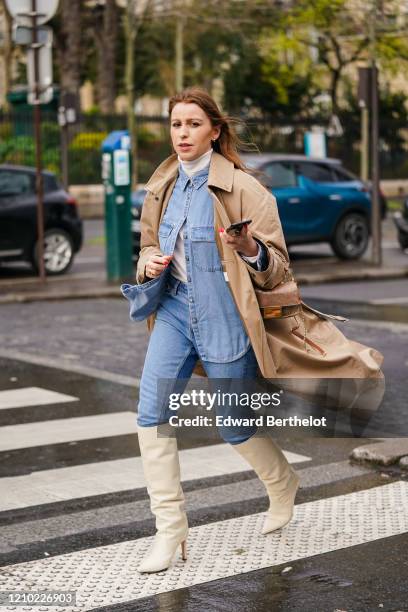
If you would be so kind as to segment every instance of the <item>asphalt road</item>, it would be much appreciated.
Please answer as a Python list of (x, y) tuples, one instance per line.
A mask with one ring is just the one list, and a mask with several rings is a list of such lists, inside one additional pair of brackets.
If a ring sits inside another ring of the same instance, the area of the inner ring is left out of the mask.
[(348, 455), (357, 445), (370, 444), (370, 440), (347, 438), (332, 439), (282, 436), (279, 443), (301, 478), (293, 519), (287, 527), (266, 537), (258, 534), (268, 502), (261, 483), (230, 447), (217, 439), (211, 444), (193, 444), (187, 435), (178, 435), (183, 484), (190, 527), (187, 563), (175, 558), (173, 567), (166, 572), (141, 578), (135, 568), (150, 541), (154, 525), (143, 480), (135, 423), (137, 387), (60, 369), (56, 359), (51, 367), (0, 357), (0, 558), (0, 590), (73, 590), (84, 607), (67, 610), (136, 611), (242, 611), (338, 612), (407, 611), (408, 479), (395, 468), (379, 469), (350, 464)]
[[(180, 460), (190, 528), (187, 563), (176, 559), (170, 571), (141, 579), (135, 568), (155, 532), (141, 467), (135, 422), (139, 384), (148, 338), (145, 323), (131, 323), (125, 299), (102, 299), (1, 305), (0, 314), (0, 590), (75, 590), (84, 610), (124, 611), (209, 611), (360, 612), (407, 612), (408, 477), (395, 467), (379, 468), (350, 464), (349, 455), (356, 446), (371, 444), (371, 439), (347, 437), (322, 438), (309, 431), (300, 436), (285, 430), (279, 435), (279, 443), (301, 478), (294, 518), (287, 527), (265, 538), (259, 535), (263, 512), (268, 506), (263, 487), (247, 465), (237, 462), (238, 455), (220, 440), (193, 439), (182, 430), (179, 438)], [(395, 437), (403, 436), (407, 420), (406, 396), (408, 324), (353, 319), (339, 326), (346, 335), (383, 352), (386, 393), (376, 422)], [(362, 290), (366, 300), (407, 296), (404, 283), (390, 280), (384, 292), (384, 284), (347, 284), (309, 288), (314, 297), (356, 296)], [(75, 263), (72, 273), (102, 273), (99, 221), (86, 224), (88, 244)]]

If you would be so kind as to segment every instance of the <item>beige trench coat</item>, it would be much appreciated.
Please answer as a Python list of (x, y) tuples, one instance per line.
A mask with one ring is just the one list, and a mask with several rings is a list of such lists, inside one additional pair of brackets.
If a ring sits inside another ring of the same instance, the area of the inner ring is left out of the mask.
[[(208, 189), (214, 200), (214, 237), (219, 228), (246, 218), (252, 218), (251, 233), (266, 246), (269, 254), (269, 265), (265, 271), (258, 271), (248, 264), (234, 251), (217, 239), (217, 243), (226, 279), (255, 353), (261, 377), (268, 378), (286, 377), (297, 378), (338, 377), (351, 378), (383, 377), (380, 368), (383, 357), (378, 351), (346, 338), (330, 319), (305, 306), (303, 320), (296, 318), (262, 320), (254, 288), (271, 289), (281, 281), (290, 265), (289, 258), (278, 213), (275, 197), (254, 176), (234, 167), (233, 163), (217, 152), (212, 153), (208, 178)], [(161, 254), (158, 237), (158, 228), (177, 178), (178, 166), (177, 154), (173, 154), (161, 163), (145, 186), (147, 193), (142, 210), (141, 223), (141, 248), (136, 277), (139, 284), (146, 280), (144, 273), (146, 262), (152, 254)], [(199, 361), (195, 369), (196, 374), (206, 375)], [(153, 328), (155, 315), (148, 318), (148, 330)], [(303, 340), (303, 321), (306, 325), (308, 344)]]

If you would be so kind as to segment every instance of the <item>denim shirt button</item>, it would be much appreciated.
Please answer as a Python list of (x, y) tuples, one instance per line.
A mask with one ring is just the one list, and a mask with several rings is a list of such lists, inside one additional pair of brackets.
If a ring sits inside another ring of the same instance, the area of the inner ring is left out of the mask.
[(184, 232), (183, 237), (185, 240), (187, 238), (187, 234), (188, 233)]
[(189, 261), (189, 257), (187, 254), (185, 257), (186, 261)]
[(193, 323), (197, 323), (197, 318), (193, 317), (192, 320)]
[(191, 282), (191, 276), (187, 276), (187, 281), (190, 282)]
[(190, 301), (191, 303), (195, 301), (194, 300), (191, 296), (189, 299), (189, 303)]

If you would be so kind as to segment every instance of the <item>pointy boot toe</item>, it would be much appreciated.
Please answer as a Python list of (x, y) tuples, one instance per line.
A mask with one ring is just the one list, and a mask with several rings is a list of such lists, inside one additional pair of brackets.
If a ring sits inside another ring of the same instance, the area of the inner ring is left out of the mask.
[(300, 479), (296, 473), (292, 471), (291, 479), (289, 482), (284, 498), (278, 499), (271, 503), (261, 531), (264, 535), (281, 528), (288, 524), (293, 517), (294, 509), (294, 503), (297, 491), (300, 483)]
[(295, 497), (300, 481), (299, 477), (291, 467), (279, 446), (269, 437), (253, 436), (241, 443), (233, 445), (233, 449), (237, 451), (248, 463), (253, 469), (264, 485), (269, 498), (270, 504), (262, 530), (263, 534), (279, 529), (288, 523), (292, 517)]
[(137, 568), (140, 573), (150, 573), (163, 571), (169, 568), (179, 545), (181, 545), (181, 556), (183, 560), (186, 560), (186, 542), (187, 534), (184, 535), (182, 541), (177, 540), (169, 540), (159, 535), (156, 536), (154, 542), (145, 558)]

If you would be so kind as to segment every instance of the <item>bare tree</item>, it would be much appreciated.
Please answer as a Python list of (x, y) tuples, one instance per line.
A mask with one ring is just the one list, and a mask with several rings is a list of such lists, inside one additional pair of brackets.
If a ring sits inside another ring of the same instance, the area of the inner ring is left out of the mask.
[(135, 51), (137, 34), (143, 19), (144, 14), (147, 8), (148, 0), (127, 0), (126, 9), (124, 17), (124, 27), (126, 47), (125, 82), (126, 87), (127, 101), (127, 119), (128, 129), (131, 139), (131, 149), (133, 162), (132, 171), (132, 189), (135, 189), (138, 180), (137, 163), (137, 131), (135, 111), (135, 102), (136, 98), (135, 85)]
[(81, 80), (82, 40), (82, 35), (81, 20), (82, 22), (81, 0), (61, 0), (58, 18), (54, 26), (56, 32), (55, 41), (56, 54), (59, 67), (60, 82), (60, 86), (63, 92), (77, 93), (79, 89)]
[(7, 94), (10, 90), (11, 84), (11, 75), (12, 65), (13, 47), (11, 39), (11, 18), (6, 7), (4, 0), (0, 0), (0, 78), (2, 82), (0, 82), (0, 106), (3, 106), (6, 110), (8, 109)]
[(115, 74), (116, 60), (116, 53), (118, 37), (118, 8), (115, 0), (105, 0), (104, 4), (98, 4), (93, 12), (94, 16), (94, 33), (97, 51), (97, 65), (96, 96), (102, 113), (107, 114), (114, 113), (115, 107), (116, 89), (117, 91)]

